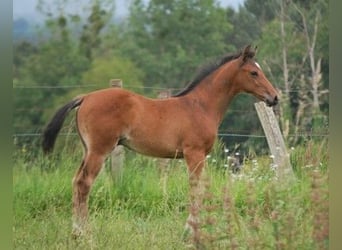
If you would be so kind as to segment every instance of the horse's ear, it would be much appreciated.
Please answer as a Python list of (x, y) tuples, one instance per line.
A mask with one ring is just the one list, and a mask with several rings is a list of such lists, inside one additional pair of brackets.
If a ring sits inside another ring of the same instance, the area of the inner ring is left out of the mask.
[(258, 50), (258, 46), (255, 46), (254, 53), (256, 54)]
[(246, 62), (250, 57), (251, 59), (251, 53), (254, 53), (251, 50), (251, 45), (247, 45), (243, 50), (242, 55), (241, 53), (242, 64)]
[(243, 55), (245, 56), (249, 54), (251, 50), (251, 45), (247, 45), (244, 49), (243, 51)]

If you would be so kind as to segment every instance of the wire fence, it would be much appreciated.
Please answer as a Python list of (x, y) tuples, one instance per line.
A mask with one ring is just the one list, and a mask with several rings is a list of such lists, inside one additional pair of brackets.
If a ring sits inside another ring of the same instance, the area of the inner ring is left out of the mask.
[[(86, 84), (70, 85), (58, 84), (52, 85), (47, 84), (31, 85), (19, 85), (17, 84), (13, 86), (13, 89), (72, 89), (81, 88), (79, 89), (92, 88), (98, 88), (102, 87), (101, 85), (97, 84)], [(125, 88), (132, 89), (145, 89), (159, 91), (179, 91), (183, 89), (183, 88), (160, 87), (151, 86), (131, 85), (129, 85), (125, 84)], [(300, 88), (302, 89), (291, 89), (287, 92), (292, 93), (300, 93), (308, 91), (312, 91), (312, 89), (306, 89)], [(285, 89), (284, 89), (277, 87), (278, 90), (285, 93)]]
[[(266, 138), (266, 136), (265, 135), (255, 134), (248, 134), (228, 133), (220, 133), (220, 131), (217, 135), (217, 136), (222, 137), (239, 137), (258, 138)], [(329, 134), (327, 133), (318, 134), (304, 133), (297, 133), (295, 134), (290, 134), (286, 136), (289, 137), (328, 137)], [(33, 133), (27, 132), (29, 133), (15, 133), (11, 136), (16, 137), (41, 137), (42, 135), (42, 133)], [(78, 136), (78, 134), (76, 133), (61, 133), (58, 135), (63, 136)]]
[[(52, 90), (63, 89), (87, 89), (104, 88), (105, 86), (97, 84), (87, 84), (63, 85), (59, 83), (57, 84), (53, 84), (19, 85), (18, 84), (13, 86), (13, 89), (21, 90), (22, 89), (34, 89), (39, 90), (48, 89)], [(15, 138), (27, 138), (42, 137), (42, 128), (29, 128), (25, 125), (16, 125), (16, 130), (22, 128), (22, 131), (14, 131), (13, 136)], [(265, 139), (265, 134), (251, 134), (249, 130), (244, 131), (240, 130), (220, 130), (217, 135), (220, 137), (229, 137), (252, 138), (256, 138)], [(288, 134), (287, 137), (323, 138), (326, 138), (329, 134), (325, 128), (321, 131), (309, 132), (299, 132), (295, 134)], [(170, 92), (179, 91), (184, 88), (175, 88), (159, 87), (149, 86), (129, 85), (125, 84), (124, 87), (127, 89), (139, 89), (137, 88), (150, 90), (158, 92), (159, 91), (166, 91)], [(36, 111), (44, 111), (44, 107), (39, 107), (20, 107), (14, 109), (15, 114)], [(229, 109), (229, 113), (247, 114), (256, 115), (256, 110), (252, 108), (247, 110), (235, 109)], [(75, 133), (63, 133), (63, 132), (59, 134), (62, 136), (75, 136), (79, 134)], [(294, 89), (289, 92), (301, 92), (304, 90)]]

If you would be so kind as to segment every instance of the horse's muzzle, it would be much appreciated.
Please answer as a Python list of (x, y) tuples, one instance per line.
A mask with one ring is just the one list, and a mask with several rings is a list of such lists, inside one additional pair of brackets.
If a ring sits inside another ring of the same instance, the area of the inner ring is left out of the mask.
[(270, 106), (274, 106), (278, 104), (278, 97), (276, 96), (273, 98), (270, 97), (266, 99), (266, 102), (267, 106), (272, 107)]

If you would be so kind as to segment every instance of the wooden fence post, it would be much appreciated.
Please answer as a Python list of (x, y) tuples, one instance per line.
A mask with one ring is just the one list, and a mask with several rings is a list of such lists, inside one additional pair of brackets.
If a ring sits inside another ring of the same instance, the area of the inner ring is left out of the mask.
[(272, 155), (273, 161), (275, 165), (276, 171), (278, 177), (283, 178), (293, 179), (294, 175), (290, 160), (281, 131), (280, 130), (278, 122), (273, 111), (271, 107), (267, 107), (264, 102), (255, 103), (255, 107), (260, 120), (267, 139), (268, 144)]
[(112, 87), (117, 87), (121, 88), (123, 87), (123, 83), (121, 79), (111, 79), (109, 84), (111, 88)]
[[(122, 180), (123, 171), (123, 167), (125, 156), (124, 146), (118, 145), (118, 146), (117, 145), (113, 151), (112, 151), (110, 159), (111, 163), (111, 172), (112, 178), (115, 183), (120, 183)], [(117, 87), (121, 88), (123, 87), (123, 83), (121, 79), (111, 79), (109, 83), (110, 87)]]
[(159, 91), (157, 97), (159, 99), (165, 99), (170, 97), (171, 95), (171, 91), (167, 89), (168, 90)]

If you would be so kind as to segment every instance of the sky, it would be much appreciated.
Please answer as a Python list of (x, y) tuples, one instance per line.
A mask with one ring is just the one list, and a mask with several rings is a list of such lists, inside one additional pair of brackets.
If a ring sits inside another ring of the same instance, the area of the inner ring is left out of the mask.
[[(39, 14), (37, 17), (37, 14), (36, 7), (38, 0), (13, 0), (13, 19), (16, 19), (22, 17), (35, 18), (39, 18)], [(118, 17), (122, 17), (126, 15), (129, 3), (129, 1), (125, 0), (116, 0), (116, 14)], [(218, 0), (218, 1), (223, 7), (230, 6), (237, 9), (239, 5), (243, 4), (244, 0)], [(75, 0), (69, 2), (74, 3), (74, 7), (71, 8), (77, 8), (81, 6), (82, 0)], [(43, 2), (55, 2), (55, 0), (46, 0)]]

